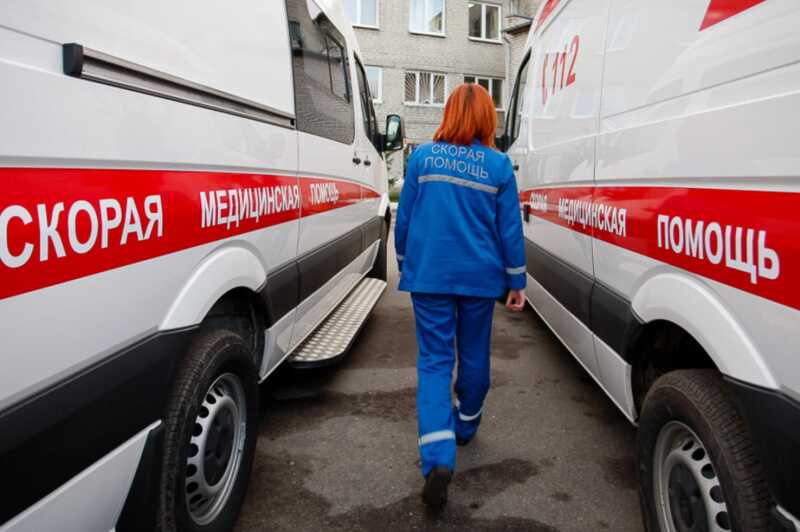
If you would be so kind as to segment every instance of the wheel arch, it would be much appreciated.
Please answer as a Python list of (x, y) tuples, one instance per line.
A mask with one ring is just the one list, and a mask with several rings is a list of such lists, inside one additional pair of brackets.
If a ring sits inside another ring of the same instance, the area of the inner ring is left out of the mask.
[(201, 323), (215, 306), (229, 294), (241, 294), (243, 290), (255, 295), (265, 283), (267, 275), (263, 265), (253, 252), (243, 247), (238, 246), (220, 249), (207, 256), (195, 269), (183, 286), (159, 326), (160, 331), (194, 326)]
[(657, 369), (668, 370), (714, 367), (724, 375), (769, 388), (776, 388), (776, 383), (765, 362), (738, 319), (711, 289), (701, 282), (676, 273), (663, 273), (648, 279), (636, 292), (631, 303), (632, 310), (642, 323), (628, 344), (625, 357), (634, 367), (633, 377), (637, 411), (647, 390), (647, 380), (641, 372), (646, 371), (648, 361)]
[(769, 388), (776, 388), (776, 383), (761, 355), (737, 318), (709, 287), (685, 276), (672, 273), (658, 275), (646, 281), (637, 292), (632, 301), (633, 311), (646, 323), (664, 321), (672, 323), (684, 330), (702, 347), (720, 371), (726, 375)]

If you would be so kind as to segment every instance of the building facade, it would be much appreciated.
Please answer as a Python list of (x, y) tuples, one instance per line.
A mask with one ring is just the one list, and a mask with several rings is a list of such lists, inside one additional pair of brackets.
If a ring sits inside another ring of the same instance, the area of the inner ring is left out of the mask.
[(520, 65), (524, 57), (525, 46), (532, 23), (532, 17), (537, 12), (542, 0), (516, 0), (511, 2), (512, 6), (512, 17), (507, 18), (504, 32), (505, 36), (504, 40), (508, 43), (509, 51), (508, 77), (509, 89), (510, 92), (513, 88)]
[(509, 91), (509, 71), (512, 51), (509, 36), (503, 31), (525, 19), (511, 18), (511, 14), (534, 15), (536, 0), (344, 0), (345, 9), (356, 31), (380, 123), (390, 114), (400, 114), (405, 120), (407, 148), (403, 155), (397, 154), (390, 161), (390, 176), (396, 179), (402, 176), (405, 157), (415, 145), (430, 141), (442, 118), (444, 104), (450, 92), (465, 81), (479, 83), (489, 90), (497, 106), (499, 130), (503, 128)]

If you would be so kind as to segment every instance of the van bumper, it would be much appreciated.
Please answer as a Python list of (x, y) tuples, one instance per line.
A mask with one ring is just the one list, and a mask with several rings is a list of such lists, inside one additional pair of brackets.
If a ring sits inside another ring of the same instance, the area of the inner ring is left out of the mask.
[(759, 387), (727, 377), (726, 378), (752, 435), (755, 447), (766, 469), (770, 490), (778, 506), (773, 509), (773, 532), (800, 532), (799, 522), (796, 516), (800, 516), (800, 435), (800, 403), (780, 392)]

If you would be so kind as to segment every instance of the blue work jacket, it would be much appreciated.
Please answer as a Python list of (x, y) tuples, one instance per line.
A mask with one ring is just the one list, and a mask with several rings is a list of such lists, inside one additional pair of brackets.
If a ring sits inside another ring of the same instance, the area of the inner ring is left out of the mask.
[(508, 289), (523, 289), (526, 284), (525, 258), (518, 190), (511, 162), (507, 155), (474, 141), (470, 147), (441, 142), (422, 145), (415, 149), (410, 157), (396, 217), (395, 242), (398, 263), (401, 273), (400, 290), (412, 292), (452, 294), (466, 296), (495, 298), (504, 295)]

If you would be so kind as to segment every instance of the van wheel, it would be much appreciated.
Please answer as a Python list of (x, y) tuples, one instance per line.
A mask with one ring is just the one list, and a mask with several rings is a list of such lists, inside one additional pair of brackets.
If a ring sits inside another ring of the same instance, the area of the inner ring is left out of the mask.
[(389, 229), (388, 224), (385, 220), (382, 224), (381, 236), (379, 248), (373, 267), (370, 271), (367, 276), (371, 278), (375, 278), (383, 281), (387, 281), (387, 253), (388, 237)]
[(246, 491), (254, 456), (258, 410), (258, 392), (257, 375), (251, 351), (241, 336), (226, 330), (203, 331), (194, 341), (179, 371), (167, 404), (157, 521), (159, 530), (163, 532), (188, 531), (214, 532), (231, 530), (236, 522)]
[(648, 393), (643, 407), (637, 439), (640, 498), (647, 532), (721, 532), (725, 531), (758, 532), (767, 530), (770, 500), (763, 467), (755, 453), (749, 433), (719, 373), (713, 370), (680, 370), (660, 377)]

